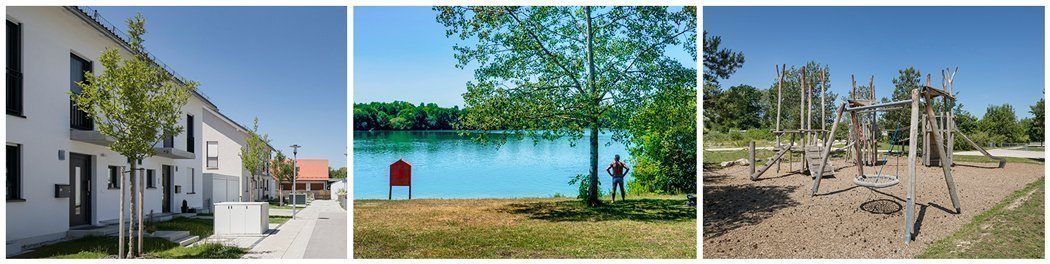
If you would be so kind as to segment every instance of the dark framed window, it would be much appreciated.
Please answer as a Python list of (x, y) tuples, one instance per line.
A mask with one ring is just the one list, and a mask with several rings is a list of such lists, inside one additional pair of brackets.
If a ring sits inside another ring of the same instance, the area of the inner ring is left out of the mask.
[(22, 200), (22, 190), (21, 185), (22, 183), (21, 145), (7, 145), (6, 154), (7, 155), (6, 162), (7, 169), (6, 198), (8, 200)]
[(149, 170), (146, 170), (146, 184), (147, 188), (156, 188), (155, 183), (155, 170), (151, 169), (147, 169)]
[(108, 178), (107, 189), (119, 189), (121, 185), (121, 167), (117, 166), (108, 166), (109, 171)]
[(195, 153), (195, 136), (194, 138), (195, 133), (194, 116), (192, 115), (187, 115), (187, 128), (186, 133), (187, 139), (186, 146), (186, 150), (191, 153)]
[[(70, 56), (70, 89), (73, 93), (78, 94), (83, 90), (76, 82), (85, 82), (85, 72), (92, 72), (92, 63), (89, 61), (71, 53)], [(93, 121), (87, 114), (87, 113), (74, 106), (72, 100), (70, 102), (70, 124), (72, 129), (87, 130), (93, 130)]]
[(207, 144), (207, 169), (218, 169), (218, 145), (217, 141), (208, 141)]
[(187, 194), (195, 194), (195, 168), (190, 168), (190, 177), (191, 181), (190, 185), (191, 189), (189, 193)]
[(7, 103), (7, 115), (23, 116), (23, 91), (22, 68), (22, 40), (21, 25), (10, 21), (6, 21), (6, 27), (7, 31), (6, 36), (7, 41), (6, 58), (6, 77), (7, 85), (6, 89)]

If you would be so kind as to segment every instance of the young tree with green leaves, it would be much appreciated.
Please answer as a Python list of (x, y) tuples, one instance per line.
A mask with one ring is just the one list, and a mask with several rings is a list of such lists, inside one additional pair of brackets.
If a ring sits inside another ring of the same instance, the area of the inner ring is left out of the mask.
[(621, 133), (627, 126), (628, 117), (659, 88), (687, 78), (677, 78), (684, 66), (664, 53), (665, 48), (681, 46), (687, 50), (695, 50), (696, 20), (694, 7), (686, 7), (674, 12), (668, 7), (625, 6), (606, 8), (555, 6), (522, 7), (518, 6), (478, 6), (474, 7), (436, 7), (438, 21), (447, 28), (446, 34), (464, 41), (454, 47), (458, 68), (477, 65), (474, 75), (475, 80), (467, 83), (467, 92), (463, 95), (467, 112), (460, 120), (460, 128), (479, 130), (504, 130), (506, 133), (475, 133), (477, 139), (483, 141), (495, 136), (497, 144), (505, 142), (508, 137), (529, 137), (536, 140), (566, 137), (577, 140), (589, 135), (590, 155), (590, 171), (586, 201), (591, 206), (600, 204), (598, 196), (598, 135), (603, 130)]
[(1040, 100), (1034, 105), (1030, 107), (1030, 113), (1033, 114), (1031, 130), (1028, 132), (1029, 140), (1034, 141), (1038, 141), (1042, 145), (1045, 139), (1045, 120), (1044, 99), (1040, 97)]
[(292, 178), (293, 170), (293, 165), (292, 161), (285, 156), (282, 151), (277, 151), (272, 162), (271, 167), (271, 173), (278, 183), (279, 204), (283, 207), (283, 182), (290, 182)]
[[(248, 201), (256, 201), (257, 197), (253, 197), (256, 191), (257, 183), (260, 179), (258, 175), (262, 175), (266, 162), (268, 162), (270, 154), (270, 149), (269, 144), (270, 140), (266, 134), (259, 134), (258, 129), (258, 117), (254, 119), (252, 130), (247, 132), (246, 143), (240, 150), (239, 155), (242, 161), (242, 166), (244, 170), (248, 171), (250, 176), (249, 185)], [(240, 183), (240, 187), (244, 188), (244, 183)], [(245, 201), (242, 196), (239, 200)], [(242, 189), (241, 194), (245, 192)]]
[[(907, 67), (909, 68), (898, 70), (899, 75), (891, 81), (894, 85), (894, 89), (891, 96), (890, 101), (895, 101), (910, 100), (912, 89), (918, 89), (924, 83), (922, 73), (913, 67)], [(907, 128), (910, 124), (910, 114), (906, 111), (889, 111), (882, 114), (882, 122), (881, 127), (888, 128), (899, 126)]]
[[(137, 215), (137, 219), (131, 222), (128, 229), (135, 229), (135, 223), (138, 228), (138, 241), (129, 231), (127, 258), (142, 256), (142, 213), (143, 193), (142, 180), (136, 181), (134, 176), (138, 169), (137, 162), (156, 155), (154, 146), (165, 138), (182, 133), (184, 128), (179, 125), (182, 114), (181, 107), (185, 105), (198, 83), (190, 81), (181, 81), (149, 59), (143, 47), (145, 28), (145, 20), (140, 14), (127, 20), (130, 46), (133, 55), (128, 60), (122, 57), (117, 48), (107, 47), (99, 59), (105, 71), (98, 76), (91, 72), (85, 72), (85, 81), (76, 83), (83, 89), (78, 93), (70, 92), (71, 99), (76, 107), (88, 114), (94, 120), (96, 131), (115, 140), (108, 147), (127, 158), (131, 174), (131, 193), (136, 194), (131, 197), (130, 213), (133, 217)], [(118, 246), (121, 257), (125, 257), (122, 244)]]

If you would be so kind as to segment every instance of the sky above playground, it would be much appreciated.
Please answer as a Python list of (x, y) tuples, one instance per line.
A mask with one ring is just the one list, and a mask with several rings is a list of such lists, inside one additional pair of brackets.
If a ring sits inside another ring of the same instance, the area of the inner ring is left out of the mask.
[(199, 90), (218, 106), (221, 112), (250, 129), (253, 118), (259, 117), (259, 131), (269, 134), (271, 145), (291, 156), (290, 144), (300, 144), (299, 158), (328, 159), (331, 167), (346, 167), (347, 129), (346, 106), (347, 68), (346, 7), (97, 7), (102, 17), (125, 30), (124, 20), (140, 12), (146, 19), (145, 48), (181, 75), (201, 83)]
[(1019, 117), (1031, 117), (1028, 107), (1044, 96), (1044, 12), (1042, 7), (705, 7), (703, 11), (703, 29), (710, 35), (721, 36), (722, 47), (744, 52), (746, 63), (729, 79), (720, 81), (723, 89), (736, 85), (745, 84), (760, 88), (768, 88), (776, 82), (775, 65), (783, 64), (800, 66), (811, 60), (830, 66), (830, 90), (844, 96), (850, 89), (850, 74), (856, 74), (859, 83), (867, 84), (869, 76), (874, 75), (877, 97), (890, 97), (893, 87), (892, 80), (898, 76), (898, 70), (913, 66), (924, 74), (930, 73), (933, 86), (940, 87), (940, 70), (959, 67), (953, 84), (964, 110), (981, 117), (989, 104), (1011, 104)]
[[(428, 7), (354, 7), (354, 102), (387, 102), (396, 100), (405, 101), (417, 104), (421, 102), (432, 103), (447, 107), (463, 105), (462, 94), (466, 92), (466, 82), (473, 80), (474, 68), (469, 66), (465, 69), (456, 69), (453, 46), (460, 41), (456, 36), (449, 38), (445, 36), (446, 28), (436, 21), (437, 12)], [(686, 64), (697, 65), (693, 58), (681, 48), (668, 48), (665, 54)]]

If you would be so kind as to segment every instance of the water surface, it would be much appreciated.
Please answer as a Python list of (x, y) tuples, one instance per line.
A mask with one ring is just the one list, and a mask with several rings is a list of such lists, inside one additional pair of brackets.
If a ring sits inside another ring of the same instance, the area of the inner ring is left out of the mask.
[[(578, 174), (587, 174), (589, 170), (589, 145), (586, 138), (580, 139), (574, 147), (568, 139), (535, 142), (531, 139), (511, 140), (498, 148), (494, 145), (476, 142), (453, 131), (380, 131), (376, 132), (354, 131), (353, 199), (386, 199), (388, 194), (389, 165), (400, 158), (412, 164), (413, 198), (492, 198), (549, 197), (558, 194), (574, 197), (578, 192), (576, 186), (569, 186), (568, 181)], [(608, 192), (611, 179), (604, 170), (616, 154), (621, 155), (621, 160), (631, 161), (624, 144), (612, 141), (611, 134), (601, 134), (599, 138), (599, 177), (602, 189)], [(394, 187), (394, 198), (407, 198), (408, 187)]]

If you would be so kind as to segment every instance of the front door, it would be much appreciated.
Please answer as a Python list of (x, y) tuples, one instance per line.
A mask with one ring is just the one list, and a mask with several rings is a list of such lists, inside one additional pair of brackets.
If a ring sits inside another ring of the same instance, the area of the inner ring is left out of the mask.
[(91, 181), (92, 177), (91, 160), (90, 156), (80, 154), (70, 153), (69, 159), (70, 161), (70, 178), (69, 182), (71, 191), (69, 199), (70, 209), (69, 207), (70, 226), (78, 226), (90, 224), (91, 203)]
[(172, 181), (172, 167), (168, 165), (162, 165), (162, 193), (163, 191), (162, 200), (162, 211), (165, 213), (171, 213), (172, 188), (173, 190)]

